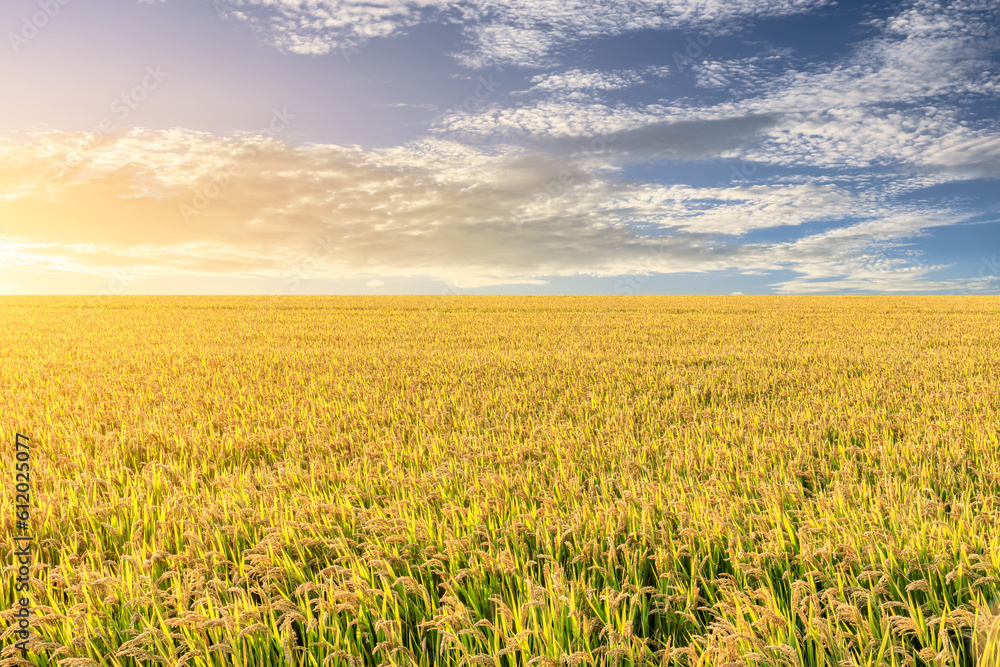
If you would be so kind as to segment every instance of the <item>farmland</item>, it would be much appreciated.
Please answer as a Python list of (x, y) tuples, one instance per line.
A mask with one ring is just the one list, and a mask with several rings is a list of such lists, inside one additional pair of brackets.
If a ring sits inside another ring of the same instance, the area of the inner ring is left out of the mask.
[[(995, 297), (590, 297), (20, 297), (0, 299), (0, 421), (4, 435), (0, 608), (13, 608), (14, 432), (27, 433), (33, 442), (33, 633), (28, 660), (34, 665), (443, 665), (791, 665), (972, 665), (1000, 593), (1000, 300)], [(20, 664), (6, 635), (3, 664)]]

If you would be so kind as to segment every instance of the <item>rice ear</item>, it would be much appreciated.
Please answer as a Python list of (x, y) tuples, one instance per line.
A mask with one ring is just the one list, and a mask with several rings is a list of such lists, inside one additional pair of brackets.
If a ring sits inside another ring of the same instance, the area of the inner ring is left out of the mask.
[(975, 657), (975, 664), (979, 667), (1000, 667), (1000, 599), (992, 603), (988, 608), (980, 611), (976, 618), (976, 623), (972, 637), (972, 653)]

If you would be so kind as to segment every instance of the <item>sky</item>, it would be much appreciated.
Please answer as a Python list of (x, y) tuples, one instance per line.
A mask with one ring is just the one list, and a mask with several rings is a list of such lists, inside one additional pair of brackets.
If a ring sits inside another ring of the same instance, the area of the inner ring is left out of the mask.
[(668, 294), (997, 293), (1000, 289), (1000, 4), (993, 0), (862, 2), (823, 0), (156, 0), (5, 0), (0, 15), (0, 294)]

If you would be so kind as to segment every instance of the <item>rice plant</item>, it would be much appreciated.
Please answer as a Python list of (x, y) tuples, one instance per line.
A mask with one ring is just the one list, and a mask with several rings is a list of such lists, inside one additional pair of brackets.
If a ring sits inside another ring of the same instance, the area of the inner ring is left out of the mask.
[[(834, 667), (1000, 665), (1000, 353), (1000, 298), (992, 297), (295, 297), (271, 304), (267, 297), (121, 297), (98, 303), (69, 296), (0, 299), (5, 326), (0, 332), (0, 423), (5, 434), (28, 433), (34, 444), (32, 636), (26, 663), (5, 633), (0, 665), (186, 665), (421, 666), (633, 665)], [(0, 500), (3, 628), (12, 624), (14, 474), (5, 472)], [(14, 470), (13, 445), (0, 453), (4, 471)]]

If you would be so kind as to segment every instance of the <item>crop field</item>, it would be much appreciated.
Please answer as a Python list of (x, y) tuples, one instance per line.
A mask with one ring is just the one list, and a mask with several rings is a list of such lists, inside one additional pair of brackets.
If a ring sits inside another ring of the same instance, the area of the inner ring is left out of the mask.
[[(0, 299), (0, 424), (3, 432), (0, 552), (3, 665), (125, 666), (598, 665), (758, 666), (997, 665), (991, 629), (1000, 596), (1000, 297), (589, 297), (17, 297)], [(28, 663), (14, 649), (15, 431), (32, 439), (32, 616)]]

